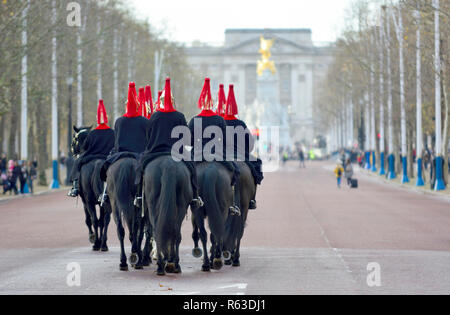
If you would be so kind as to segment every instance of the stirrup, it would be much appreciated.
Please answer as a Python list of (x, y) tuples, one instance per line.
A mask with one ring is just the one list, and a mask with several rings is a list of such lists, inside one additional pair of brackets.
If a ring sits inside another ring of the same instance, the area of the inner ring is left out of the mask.
[(105, 193), (99, 196), (101, 197), (98, 198), (98, 202), (100, 206), (104, 206), (102, 205), (109, 200), (108, 195)]
[(239, 207), (235, 206), (232, 206), (228, 209), (230, 210), (230, 214), (233, 216), (238, 215), (236, 216), (241, 216), (241, 209), (240, 211)]
[(139, 196), (136, 196), (134, 200), (134, 206), (138, 207), (140, 208), (141, 206), (143, 197)]
[(199, 196), (196, 198), (192, 199), (192, 202), (191, 200), (190, 205), (195, 207), (199, 207), (199, 208), (204, 206), (204, 203), (201, 197)]
[(253, 210), (257, 209), (257, 205), (256, 200), (251, 200), (249, 204), (249, 210)]

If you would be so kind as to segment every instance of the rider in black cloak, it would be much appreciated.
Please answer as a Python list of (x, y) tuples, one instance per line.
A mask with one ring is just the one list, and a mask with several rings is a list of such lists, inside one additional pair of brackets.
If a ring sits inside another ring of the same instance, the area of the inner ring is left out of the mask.
[[(227, 141), (227, 160), (232, 159), (236, 161), (245, 161), (252, 173), (256, 185), (260, 185), (263, 179), (262, 166), (262, 161), (250, 155), (254, 148), (254, 138), (244, 122), (236, 117), (238, 113), (238, 109), (234, 93), (234, 86), (230, 84), (229, 89), (228, 98), (226, 104), (226, 110), (222, 114), (227, 126), (234, 128), (233, 134), (228, 134), (227, 137), (234, 137), (234, 141)], [(249, 209), (256, 209), (256, 200), (252, 199), (250, 202)], [(219, 112), (222, 107), (219, 100)], [(221, 94), (219, 90), (219, 99)]]
[(156, 158), (163, 155), (179, 154), (178, 158), (184, 162), (190, 171), (194, 198), (190, 205), (202, 206), (203, 202), (198, 194), (197, 178), (195, 166), (192, 162), (186, 159), (182, 159), (184, 146), (180, 147), (178, 152), (172, 152), (174, 145), (181, 140), (172, 136), (172, 132), (178, 127), (187, 127), (186, 117), (174, 108), (175, 103), (171, 91), (170, 78), (167, 78), (164, 92), (159, 97), (157, 104), (157, 111), (151, 115), (147, 136), (148, 139), (146, 149), (142, 155), (138, 165), (136, 180), (136, 184), (138, 184), (138, 200), (142, 195), (142, 178), (146, 165)]
[(103, 100), (100, 99), (97, 112), (97, 119), (98, 127), (89, 133), (82, 149), (83, 152), (75, 162), (72, 168), (71, 179), (73, 182), (73, 186), (71, 190), (67, 195), (71, 197), (77, 197), (79, 193), (79, 176), (81, 168), (84, 165), (95, 159), (105, 159), (114, 147), (115, 139), (115, 132), (108, 125), (108, 119)]
[[(144, 152), (148, 139), (148, 131), (150, 127), (149, 119), (142, 117), (138, 110), (139, 108), (135, 83), (130, 81), (129, 87), (127, 104), (125, 116), (118, 118), (115, 124), (115, 131), (116, 135), (114, 149), (108, 157), (102, 168), (101, 175), (102, 181), (106, 182), (106, 176), (109, 166), (121, 159), (131, 157), (137, 159), (139, 159), (141, 153)], [(106, 197), (106, 188), (101, 200), (104, 201)]]
[[(234, 162), (225, 160), (226, 128), (226, 124), (224, 119), (213, 110), (214, 104), (211, 94), (210, 79), (206, 78), (198, 103), (199, 108), (202, 109), (201, 113), (189, 121), (189, 128), (191, 132), (191, 144), (193, 152), (192, 156), (195, 162), (212, 161), (216, 161), (223, 164), (229, 171), (233, 173), (232, 186), (234, 186), (239, 175), (239, 168)], [(240, 212), (236, 204), (231, 210), (232, 212), (239, 214)], [(222, 134), (216, 134), (213, 129), (208, 127), (218, 127)]]

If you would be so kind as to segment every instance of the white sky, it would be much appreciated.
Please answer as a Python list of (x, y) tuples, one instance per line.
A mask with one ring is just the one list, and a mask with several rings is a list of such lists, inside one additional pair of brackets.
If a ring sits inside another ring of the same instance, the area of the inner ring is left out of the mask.
[(345, 10), (350, 4), (351, 0), (129, 0), (129, 5), (135, 8), (134, 12), (138, 18), (148, 19), (152, 26), (165, 31), (168, 38), (181, 42), (190, 43), (195, 40), (219, 44), (224, 41), (224, 32), (226, 28), (311, 28), (314, 41), (321, 42), (334, 41), (345, 23)]

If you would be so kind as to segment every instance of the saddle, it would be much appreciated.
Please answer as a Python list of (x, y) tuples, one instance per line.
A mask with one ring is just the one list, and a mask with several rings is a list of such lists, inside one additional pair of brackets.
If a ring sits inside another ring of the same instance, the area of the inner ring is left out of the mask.
[(133, 158), (137, 160), (139, 159), (140, 155), (139, 153), (131, 152), (118, 152), (109, 155), (104, 162), (101, 168), (100, 175), (101, 181), (106, 182), (107, 175), (107, 171), (111, 165), (118, 161), (119, 160), (125, 158)]

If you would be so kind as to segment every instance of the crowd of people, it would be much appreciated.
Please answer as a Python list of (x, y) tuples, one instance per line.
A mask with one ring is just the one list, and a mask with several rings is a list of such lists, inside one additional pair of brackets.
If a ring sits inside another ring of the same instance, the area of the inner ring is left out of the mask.
[(33, 193), (34, 189), (33, 183), (37, 177), (37, 161), (27, 161), (14, 159), (8, 160), (5, 154), (2, 154), (0, 161), (0, 171), (1, 175), (0, 179), (3, 190), (3, 195), (9, 192), (10, 196), (14, 193), (16, 195), (20, 194)]

